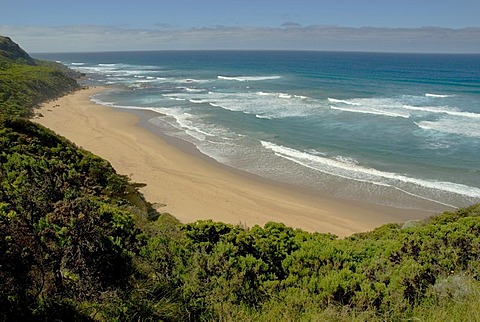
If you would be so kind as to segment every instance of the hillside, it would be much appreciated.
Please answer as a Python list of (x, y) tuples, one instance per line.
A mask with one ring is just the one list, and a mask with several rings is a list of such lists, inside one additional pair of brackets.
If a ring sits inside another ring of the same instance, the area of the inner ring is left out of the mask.
[(30, 116), (33, 108), (39, 103), (62, 95), (78, 88), (78, 84), (72, 77), (73, 73), (60, 64), (35, 60), (9, 38), (0, 36), (0, 114), (25, 117)]
[(17, 44), (7, 37), (0, 36), (0, 60), (1, 66), (10, 62), (15, 62), (33, 65), (35, 64), (33, 59)]
[[(342, 239), (330, 234), (309, 233), (277, 223), (247, 228), (209, 221), (181, 224), (170, 215), (156, 213), (127, 177), (117, 174), (109, 163), (41, 126), (18, 115), (29, 115), (34, 101), (53, 98), (65, 90), (47, 86), (29, 87), (34, 72), (47, 68), (44, 63), (36, 61), (32, 64), (14, 45), (11, 52), (2, 56), (16, 70), (10, 74), (9, 95), (18, 97), (15, 109), (2, 109), (0, 116), (0, 321), (164, 321), (402, 321), (409, 320), (432, 321), (480, 321), (480, 205), (442, 214), (421, 222), (385, 225), (367, 233), (358, 234)], [(49, 83), (52, 87), (68, 78), (71, 85), (74, 81), (65, 72), (57, 71), (50, 74)], [(24, 85), (32, 91), (19, 96), (14, 89)], [(6, 97), (5, 87), (0, 87), (0, 97)]]

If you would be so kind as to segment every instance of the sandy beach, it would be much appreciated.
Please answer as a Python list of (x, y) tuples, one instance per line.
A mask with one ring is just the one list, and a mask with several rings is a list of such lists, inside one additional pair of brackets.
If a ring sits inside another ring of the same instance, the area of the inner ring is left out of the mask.
[(82, 147), (108, 160), (118, 173), (130, 176), (133, 181), (147, 184), (141, 191), (150, 202), (162, 205), (158, 212), (169, 212), (184, 223), (206, 219), (250, 226), (262, 225), (270, 221), (282, 222), (287, 225), (309, 231), (328, 232), (341, 236), (345, 236), (358, 232), (370, 230), (382, 224), (424, 218), (434, 214), (429, 212), (394, 208), (359, 202), (339, 199), (268, 180), (221, 165), (196, 151), (194, 147), (187, 144), (166, 139), (139, 125), (142, 118), (147, 119), (151, 113), (137, 114), (99, 105), (90, 101), (91, 96), (108, 88), (97, 87), (82, 90), (42, 105), (37, 111), (44, 116), (32, 120), (51, 129)]

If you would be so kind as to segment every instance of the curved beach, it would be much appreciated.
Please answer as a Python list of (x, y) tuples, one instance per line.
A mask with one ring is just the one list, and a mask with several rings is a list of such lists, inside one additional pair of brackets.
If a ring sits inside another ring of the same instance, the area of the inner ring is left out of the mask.
[(159, 212), (169, 212), (182, 222), (190, 222), (206, 219), (250, 226), (271, 221), (281, 222), (287, 225), (309, 231), (328, 232), (341, 236), (372, 229), (382, 224), (424, 218), (434, 214), (429, 212), (395, 208), (366, 203), (340, 199), (269, 180), (224, 166), (198, 152), (195, 147), (185, 142), (168, 138), (148, 130), (148, 118), (153, 116), (148, 112), (134, 113), (95, 104), (90, 100), (91, 96), (108, 88), (96, 87), (79, 91), (42, 105), (38, 110), (43, 116), (34, 120), (72, 141), (76, 144), (108, 160), (118, 173), (130, 176), (133, 181), (147, 184), (140, 190), (150, 202), (160, 205)]

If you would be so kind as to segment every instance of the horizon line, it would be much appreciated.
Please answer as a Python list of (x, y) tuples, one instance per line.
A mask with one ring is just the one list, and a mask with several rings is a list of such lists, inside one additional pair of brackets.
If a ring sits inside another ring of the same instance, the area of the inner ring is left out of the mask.
[(336, 53), (348, 53), (371, 54), (403, 54), (426, 55), (480, 55), (480, 52), (432, 52), (398, 51), (387, 51), (389, 50), (381, 51), (351, 50), (305, 49), (135, 49), (133, 50), (129, 49), (127, 50), (122, 50), (78, 51), (54, 51), (50, 52), (46, 51), (33, 51), (29, 53), (30, 55), (41, 54), (83, 54), (106, 53), (124, 53), (147, 52), (313, 52)]

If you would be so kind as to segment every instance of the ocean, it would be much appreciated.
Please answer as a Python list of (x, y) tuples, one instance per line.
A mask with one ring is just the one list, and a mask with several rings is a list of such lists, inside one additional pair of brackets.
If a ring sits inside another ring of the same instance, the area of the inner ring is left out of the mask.
[(36, 58), (58, 61), (71, 68), (86, 74), (85, 83), (89, 85), (111, 85), (112, 89), (91, 99), (98, 104), (120, 108), (149, 110), (159, 113), (148, 121), (166, 135), (191, 142), (203, 153), (223, 164), (271, 179), (338, 197), (404, 208), (440, 211), (480, 202), (480, 55), (407, 54), (334, 52), (261, 51), (161, 51), (157, 52), (128, 52), (35, 54)]

